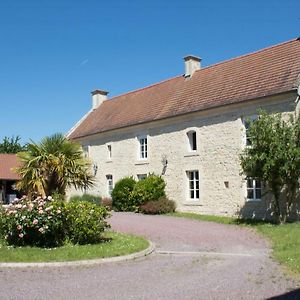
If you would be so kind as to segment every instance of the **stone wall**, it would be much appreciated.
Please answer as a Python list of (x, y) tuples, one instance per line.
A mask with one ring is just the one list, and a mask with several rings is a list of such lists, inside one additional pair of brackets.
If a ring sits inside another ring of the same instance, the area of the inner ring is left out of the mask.
[[(247, 202), (246, 195), (246, 184), (240, 169), (239, 156), (245, 146), (245, 132), (242, 118), (256, 114), (259, 106), (271, 113), (276, 112), (290, 113), (295, 111), (295, 101), (296, 97), (293, 92), (285, 95), (257, 100), (241, 104), (231, 105), (176, 117), (111, 131), (85, 138), (80, 140), (81, 144), (89, 147), (89, 157), (98, 167), (96, 178), (96, 186), (88, 192), (107, 196), (108, 192), (106, 175), (113, 175), (114, 183), (125, 176), (134, 176), (136, 179), (138, 174), (145, 174), (153, 172), (161, 175), (163, 168), (162, 159), (166, 158), (168, 162), (164, 178), (167, 184), (166, 190), (168, 197), (176, 202), (178, 210), (220, 215), (235, 215), (241, 213), (245, 216), (249, 216), (261, 218), (267, 217), (270, 211), (267, 196), (261, 201), (255, 202)], [(186, 170), (199, 170), (200, 176), (200, 200), (196, 202), (188, 200), (188, 184)], [(138, 138), (142, 135), (148, 135), (148, 160), (138, 160), (139, 147)], [(187, 132), (194, 129), (197, 134), (197, 152), (189, 152)], [(108, 156), (108, 144), (112, 149), (112, 160)], [(69, 191), (73, 194), (78, 192)]]

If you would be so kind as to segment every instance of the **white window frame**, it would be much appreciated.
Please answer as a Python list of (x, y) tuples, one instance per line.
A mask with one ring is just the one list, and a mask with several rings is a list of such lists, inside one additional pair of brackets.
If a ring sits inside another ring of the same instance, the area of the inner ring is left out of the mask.
[(148, 158), (148, 136), (146, 135), (142, 135), (138, 137), (138, 156), (139, 160), (147, 160)]
[(199, 201), (200, 199), (200, 174), (199, 170), (188, 170), (187, 172), (186, 170), (187, 181), (188, 193), (188, 197), (189, 201)]
[(250, 137), (248, 132), (249, 132), (250, 125), (256, 120), (258, 119), (258, 115), (252, 115), (243, 118), (244, 132), (244, 142), (246, 147), (251, 147), (252, 142), (251, 141), (251, 137)]
[(196, 152), (197, 150), (197, 132), (194, 130), (190, 130), (187, 132), (188, 142), (188, 151), (191, 152)]
[(140, 181), (143, 180), (147, 178), (147, 174), (137, 174), (137, 178), (139, 182)]
[[(262, 195), (262, 182), (259, 180), (258, 179), (249, 177), (250, 178), (246, 178), (246, 189), (247, 193), (246, 195), (247, 201), (261, 201)], [(252, 191), (253, 197), (254, 198), (249, 198), (248, 195), (249, 195), (248, 191)], [(249, 187), (248, 183), (250, 182), (248, 181), (252, 182), (252, 187)], [(258, 192), (256, 191), (260, 191), (260, 197), (257, 196)], [(260, 187), (257, 187), (259, 181), (260, 185)]]
[(111, 195), (112, 191), (114, 187), (113, 184), (113, 176), (112, 174), (108, 174), (106, 175), (107, 187), (107, 193), (110, 197)]

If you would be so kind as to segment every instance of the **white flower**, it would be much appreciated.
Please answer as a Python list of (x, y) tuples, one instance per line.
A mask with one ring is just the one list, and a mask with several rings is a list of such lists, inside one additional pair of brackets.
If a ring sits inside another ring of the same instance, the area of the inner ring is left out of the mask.
[(47, 198), (50, 202), (53, 198), (51, 196), (48, 196)]
[(23, 238), (24, 236), (23, 232), (22, 234), (21, 232), (19, 235), (20, 238)]

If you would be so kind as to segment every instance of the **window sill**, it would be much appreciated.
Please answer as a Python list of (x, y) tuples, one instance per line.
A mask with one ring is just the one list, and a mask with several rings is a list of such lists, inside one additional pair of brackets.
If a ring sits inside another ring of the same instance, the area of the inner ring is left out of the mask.
[(185, 153), (184, 157), (192, 157), (199, 156), (199, 153), (197, 152), (191, 152), (186, 154)]
[(260, 202), (263, 200), (261, 199), (246, 199), (246, 202), (249, 203), (255, 203)]
[(135, 162), (135, 165), (148, 165), (149, 163), (150, 162), (146, 160), (143, 160)]
[(204, 204), (199, 200), (187, 200), (189, 201), (185, 201), (183, 204), (183, 205), (188, 206), (201, 206)]

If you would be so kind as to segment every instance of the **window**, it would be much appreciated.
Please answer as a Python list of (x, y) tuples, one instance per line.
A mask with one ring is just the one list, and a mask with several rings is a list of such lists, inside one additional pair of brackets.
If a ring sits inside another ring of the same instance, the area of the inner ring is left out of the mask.
[(189, 144), (189, 151), (196, 151), (197, 149), (197, 144), (196, 131), (190, 131), (187, 133)]
[(143, 180), (147, 178), (147, 174), (137, 174), (137, 177), (139, 181)]
[(86, 158), (90, 157), (89, 156), (89, 146), (88, 145), (84, 145), (82, 146), (83, 156)]
[(249, 129), (250, 129), (252, 123), (257, 119), (257, 115), (253, 115), (253, 116), (245, 118), (243, 121), (245, 129), (245, 138), (246, 146), (251, 146), (252, 142), (251, 141), (251, 137), (249, 133)]
[(148, 148), (147, 137), (145, 136), (141, 137), (139, 137), (139, 158), (142, 159), (147, 159), (148, 155)]
[(106, 175), (107, 183), (107, 191), (109, 196), (111, 196), (111, 195), (113, 188), (113, 176), (111, 175)]
[(247, 200), (250, 201), (257, 201), (261, 200), (261, 181), (260, 181), (256, 179), (251, 178), (247, 178)]
[(108, 159), (111, 160), (112, 158), (112, 146), (111, 145), (107, 145), (108, 155)]
[(187, 171), (188, 184), (189, 198), (191, 200), (199, 200), (200, 193), (199, 192), (199, 171), (195, 170), (196, 171)]

